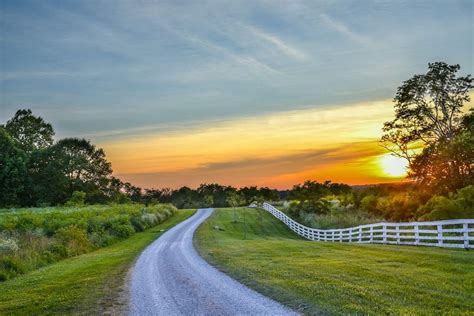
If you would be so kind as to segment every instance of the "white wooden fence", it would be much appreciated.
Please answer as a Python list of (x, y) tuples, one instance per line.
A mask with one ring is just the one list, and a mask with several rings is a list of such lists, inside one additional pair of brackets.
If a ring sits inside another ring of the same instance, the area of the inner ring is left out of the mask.
[(351, 228), (322, 230), (307, 227), (293, 220), (279, 210), (267, 203), (263, 203), (263, 208), (287, 225), (288, 227), (299, 235), (309, 240), (339, 242), (373, 243), (428, 246), (458, 248), (474, 248), (474, 219), (465, 219), (447, 220), (427, 222), (379, 223), (358, 226)]

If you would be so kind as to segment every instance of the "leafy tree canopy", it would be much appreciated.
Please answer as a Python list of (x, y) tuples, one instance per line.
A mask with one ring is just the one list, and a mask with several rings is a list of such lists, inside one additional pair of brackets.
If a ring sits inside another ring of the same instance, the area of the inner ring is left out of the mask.
[(474, 183), (474, 126), (471, 113), (465, 120), (451, 141), (443, 140), (433, 144), (424, 148), (423, 152), (417, 156), (412, 160), (411, 169), (409, 173), (409, 177), (415, 180), (421, 185), (423, 189), (437, 193), (446, 194)]
[(51, 124), (45, 122), (41, 117), (33, 115), (30, 109), (17, 110), (14, 117), (6, 122), (5, 129), (17, 143), (20, 148), (29, 154), (34, 150), (39, 149), (43, 149), (52, 145), (53, 143), (54, 130)]
[(418, 74), (407, 80), (398, 88), (395, 98), (395, 119), (384, 123), (382, 141), (383, 146), (396, 155), (406, 158), (410, 163), (416, 154), (411, 148), (418, 143), (428, 146), (443, 140), (450, 141), (452, 140), (463, 119), (462, 110), (464, 103), (470, 101), (469, 90), (473, 88), (473, 80), (470, 75), (462, 76), (458, 75), (460, 65), (449, 65), (443, 62), (428, 63), (428, 72), (424, 74)]
[(61, 160), (64, 173), (71, 181), (79, 180), (85, 182), (92, 182), (96, 183), (101, 178), (109, 176), (112, 172), (111, 163), (106, 160), (104, 150), (97, 148), (87, 140), (76, 138), (66, 138), (57, 142), (51, 149), (57, 156), (57, 158)]
[(0, 205), (18, 205), (19, 196), (21, 195), (25, 188), (25, 182), (27, 174), (26, 169), (26, 155), (24, 151), (16, 147), (13, 140), (4, 128), (0, 127)]

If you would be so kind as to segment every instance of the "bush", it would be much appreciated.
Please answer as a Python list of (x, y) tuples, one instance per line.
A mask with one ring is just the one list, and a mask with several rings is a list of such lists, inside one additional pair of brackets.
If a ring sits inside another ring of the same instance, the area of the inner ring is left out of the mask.
[(346, 196), (333, 196), (320, 199), (318, 203), (302, 202), (304, 203), (295, 202), (291, 202), (286, 211), (293, 218), (306, 226), (319, 229), (344, 228), (383, 221), (382, 217), (371, 214), (364, 210), (356, 208), (351, 204), (349, 203)]
[(119, 238), (126, 238), (134, 234), (135, 232), (134, 228), (130, 225), (121, 224), (117, 225), (114, 225), (111, 229), (111, 231), (112, 235), (116, 236)]
[(145, 226), (141, 219), (138, 217), (134, 217), (131, 219), (131, 223), (133, 227), (133, 228), (136, 232), (140, 232), (144, 230), (145, 230)]
[(80, 207), (84, 206), (86, 198), (86, 193), (81, 191), (74, 191), (72, 194), (71, 198), (65, 203), (65, 206), (74, 207)]
[(288, 210), (289, 213), (294, 216), (298, 216), (299, 213), (304, 212), (302, 213), (320, 214), (324, 214), (328, 213), (331, 207), (331, 202), (325, 199), (320, 199), (316, 200), (312, 200), (301, 202), (294, 202), (290, 203)]
[(383, 221), (383, 218), (375, 216), (364, 211), (356, 209), (352, 207), (341, 206), (331, 209), (329, 213), (325, 214), (301, 213), (300, 216), (301, 223), (312, 228), (323, 229), (345, 228), (354, 227), (361, 225), (379, 222)]
[(73, 225), (59, 229), (55, 235), (55, 239), (59, 241), (67, 250), (67, 255), (72, 256), (87, 252), (91, 248), (91, 244), (88, 238), (86, 231), (83, 229)]
[(32, 213), (27, 213), (29, 214), (22, 214), (21, 219), (20, 221), (20, 217), (12, 219), (15, 221), (15, 225), (14, 229), (17, 231), (21, 232), (25, 232), (34, 230), (36, 227), (40, 227), (41, 225), (41, 220), (39, 217)]
[[(41, 210), (35, 209), (18, 209), (7, 212), (2, 212), (0, 216), (0, 254), (8, 257), (10, 261), (0, 266), (0, 279), (5, 279), (65, 258), (81, 254), (97, 248), (104, 247), (122, 239), (127, 238), (135, 233), (157, 225), (175, 214), (177, 210), (174, 206), (160, 204), (147, 207), (131, 204), (106, 206), (64, 207), (49, 208)], [(13, 265), (18, 262), (24, 265)]]
[(53, 242), (50, 246), (46, 252), (51, 253), (54, 258), (60, 259), (68, 257), (68, 251), (65, 245), (59, 242)]
[(20, 274), (24, 273), (26, 271), (25, 266), (21, 261), (21, 260), (13, 256), (4, 256), (0, 258), (0, 269), (4, 271), (5, 279), (8, 279)]
[(12, 238), (1, 238), (0, 236), (0, 253), (6, 253), (15, 252), (19, 250), (18, 243), (16, 239)]
[(440, 220), (447, 219), (470, 218), (474, 218), (474, 184), (461, 189), (456, 194), (452, 194), (448, 197), (442, 196), (433, 196), (424, 206), (420, 207), (419, 212), (421, 214), (425, 214), (419, 219), (424, 220)]
[(378, 208), (378, 200), (376, 196), (372, 195), (368, 195), (361, 199), (360, 203), (362, 208), (371, 214), (381, 214), (381, 213)]

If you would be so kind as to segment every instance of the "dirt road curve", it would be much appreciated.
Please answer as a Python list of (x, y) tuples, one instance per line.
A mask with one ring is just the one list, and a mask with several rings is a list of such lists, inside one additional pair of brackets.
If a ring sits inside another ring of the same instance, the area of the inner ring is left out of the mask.
[(139, 257), (133, 269), (130, 293), (130, 315), (264, 315), (282, 315), (293, 314), (292, 311), (281, 305), (244, 286), (208, 264), (197, 253), (193, 246), (192, 239), (196, 228), (212, 213), (213, 209), (200, 209), (190, 218), (171, 229), (150, 245)]

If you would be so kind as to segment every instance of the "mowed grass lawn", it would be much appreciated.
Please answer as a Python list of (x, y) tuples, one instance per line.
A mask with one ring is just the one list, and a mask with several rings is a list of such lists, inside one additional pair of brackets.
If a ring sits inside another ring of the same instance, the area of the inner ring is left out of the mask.
[(203, 257), (223, 271), (256, 290), (301, 312), (312, 314), (318, 313), (331, 314), (438, 314), (442, 313), (457, 314), (474, 314), (474, 251), (444, 249), (424, 247), (314, 242), (301, 239), (290, 231), (279, 221), (263, 210), (241, 208), (237, 210), (238, 222), (233, 224), (233, 211), (229, 209), (219, 209), (199, 228), (195, 238), (195, 243)]
[(134, 235), (127, 239), (105, 248), (56, 263), (46, 267), (4, 282), (0, 283), (0, 315), (8, 314), (23, 315), (56, 314), (71, 314), (100, 315), (104, 313), (118, 314), (125, 313), (128, 294), (125, 284), (127, 273), (135, 259), (145, 247), (161, 235), (166, 230), (186, 219), (193, 214), (195, 210), (180, 210), (172, 217), (163, 223), (148, 230)]

